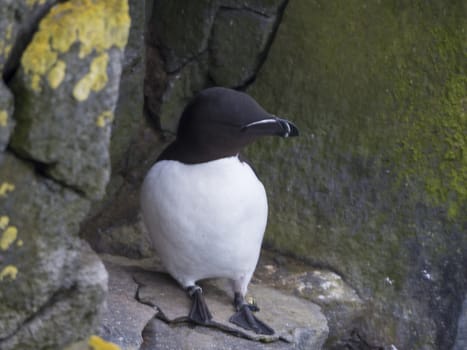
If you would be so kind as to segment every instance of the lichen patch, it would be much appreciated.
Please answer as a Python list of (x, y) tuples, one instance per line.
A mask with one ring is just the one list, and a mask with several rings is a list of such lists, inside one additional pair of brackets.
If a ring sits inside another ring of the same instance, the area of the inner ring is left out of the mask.
[(8, 123), (8, 114), (6, 110), (0, 110), (0, 127), (6, 127)]
[(15, 280), (17, 276), (18, 271), (17, 267), (16, 267), (12, 265), (8, 265), (2, 269), (0, 273), (0, 282), (8, 278), (12, 280)]
[(4, 250), (6, 250), (14, 243), (17, 238), (17, 234), (18, 230), (15, 226), (8, 226), (3, 232), (1, 236), (0, 237), (0, 250), (6, 251)]
[(9, 192), (13, 191), (15, 189), (15, 185), (11, 183), (7, 182), (2, 182), (0, 185), (0, 197), (6, 197), (8, 193)]
[(97, 336), (94, 335), (89, 338), (88, 345), (94, 350), (120, 350), (120, 347), (113, 343), (109, 342), (108, 342)]
[(94, 58), (91, 63), (89, 72), (76, 84), (73, 90), (73, 95), (77, 101), (83, 101), (87, 99), (91, 91), (95, 92), (99, 91), (107, 84), (108, 78), (106, 70), (109, 58), (106, 52), (101, 54), (101, 55)]
[[(32, 41), (23, 54), (21, 61), (23, 70), (33, 91), (40, 93), (45, 80), (54, 89), (58, 87), (64, 79), (66, 64), (60, 60), (60, 55), (68, 53), (73, 44), (79, 44), (79, 50), (78, 57), (83, 60), (93, 53), (98, 55), (91, 62), (89, 73), (79, 80), (73, 91), (74, 97), (81, 101), (87, 98), (90, 91), (98, 91), (104, 87), (107, 82), (106, 70), (109, 57), (103, 58), (106, 51), (113, 47), (123, 50), (127, 42), (130, 19), (128, 11), (128, 5), (126, 0), (103, 0), (99, 1), (87, 0), (73, 0), (55, 5), (40, 23), (39, 28)], [(31, 6), (38, 1), (30, 1)]]
[(97, 126), (102, 128), (112, 123), (114, 116), (112, 111), (108, 110), (101, 113), (98, 117), (96, 122)]

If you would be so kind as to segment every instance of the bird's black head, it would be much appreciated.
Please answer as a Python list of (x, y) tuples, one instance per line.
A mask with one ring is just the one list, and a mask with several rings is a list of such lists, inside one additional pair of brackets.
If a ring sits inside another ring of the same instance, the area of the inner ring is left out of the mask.
[(163, 153), (159, 159), (170, 159), (179, 160), (186, 163), (198, 163), (235, 155), (245, 146), (261, 136), (272, 135), (287, 137), (298, 136), (298, 130), (294, 124), (289, 121), (277, 117), (268, 113), (251, 97), (245, 93), (222, 87), (213, 87), (201, 91), (186, 107), (181, 116), (177, 132), (177, 138)]

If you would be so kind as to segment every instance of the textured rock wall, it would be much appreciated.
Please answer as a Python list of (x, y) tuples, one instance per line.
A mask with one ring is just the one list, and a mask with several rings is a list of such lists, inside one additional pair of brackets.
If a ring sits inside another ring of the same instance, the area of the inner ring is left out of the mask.
[(86, 337), (96, 325), (96, 319), (102, 307), (107, 287), (107, 274), (102, 263), (86, 243), (78, 238), (79, 227), (89, 210), (91, 201), (102, 197), (110, 175), (110, 160), (109, 156), (110, 128), (117, 99), (123, 51), (126, 44), (130, 21), (126, 1), (114, 0), (96, 2), (89, 0), (63, 1), (3, 1), (0, 10), (0, 64), (3, 78), (0, 87), (0, 349), (27, 349), (62, 348), (67, 344)]
[[(141, 228), (137, 222), (137, 190), (145, 172), (165, 144), (172, 139), (181, 109), (194, 93), (206, 86), (221, 85), (242, 89), (252, 94), (271, 112), (296, 121), (302, 136), (283, 147), (281, 140), (265, 140), (247, 151), (268, 191), (270, 206), (270, 218), (265, 241), (269, 247), (336, 271), (357, 290), (367, 309), (361, 319), (349, 321), (375, 343), (405, 349), (450, 349), (456, 336), (458, 318), (467, 287), (466, 184), (465, 114), (466, 76), (465, 50), (466, 8), (462, 1), (371, 2), (357, 0), (341, 2), (295, 0), (208, 1), (154, 0), (146, 39), (146, 73), (142, 70), (143, 61), (133, 65), (138, 79), (127, 69), (127, 90), (133, 92), (130, 102), (121, 97), (121, 114), (117, 115), (112, 157), (113, 175), (106, 200), (94, 207), (92, 220), (86, 225), (84, 234), (98, 250), (136, 256), (150, 255), (146, 245), (141, 243)], [(144, 99), (138, 83), (144, 76), (145, 120), (138, 120), (127, 106)], [(140, 19), (134, 33), (143, 31), (144, 20)]]
[(290, 1), (268, 57), (255, 82), (248, 90), (273, 112), (296, 121), (303, 134), (292, 146), (280, 148), (280, 142), (271, 140), (251, 149), (249, 154), (269, 189), (271, 208), (266, 241), (271, 246), (336, 270), (367, 300), (369, 309), (361, 324), (367, 333), (385, 343), (404, 349), (450, 349), (455, 338), (457, 320), (466, 288), (467, 237), (466, 232), (466, 117), (465, 4), (459, 1), (403, 4), (395, 1), (381, 3), (360, 1), (342, 3)]

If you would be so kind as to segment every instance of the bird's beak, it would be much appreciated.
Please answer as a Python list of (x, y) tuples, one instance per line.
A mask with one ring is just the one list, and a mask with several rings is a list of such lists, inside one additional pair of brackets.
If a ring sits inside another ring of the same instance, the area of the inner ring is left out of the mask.
[(289, 121), (275, 116), (271, 116), (270, 118), (265, 119), (249, 123), (245, 125), (241, 129), (241, 131), (247, 133), (254, 135), (274, 135), (284, 137), (294, 137), (299, 135), (298, 129), (293, 123)]

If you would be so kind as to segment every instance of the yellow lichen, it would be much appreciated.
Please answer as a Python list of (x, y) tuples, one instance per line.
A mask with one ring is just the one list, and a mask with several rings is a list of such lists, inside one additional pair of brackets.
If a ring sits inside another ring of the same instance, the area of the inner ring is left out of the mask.
[(9, 217), (7, 216), (1, 216), (0, 219), (0, 230), (3, 230), (8, 226), (9, 222)]
[(37, 4), (41, 5), (45, 3), (46, 0), (26, 0), (26, 4), (30, 7), (31, 7)]
[(109, 342), (108, 342), (97, 336), (94, 335), (89, 338), (88, 345), (94, 350), (121, 350), (121, 348), (117, 345), (113, 343)]
[(5, 33), (3, 37), (0, 40), (0, 55), (4, 56), (5, 58), (8, 57), (12, 47), (12, 40), (13, 30), (13, 26), (10, 22), (5, 29)]
[(0, 273), (0, 281), (2, 281), (7, 277), (8, 277), (13, 280), (16, 279), (16, 278), (18, 271), (17, 267), (16, 267), (12, 265), (7, 265), (5, 268), (4, 267)]
[(8, 114), (6, 110), (0, 110), (0, 127), (6, 127), (8, 123)]
[(18, 240), (17, 242), (17, 246), (20, 247), (24, 246), (23, 245), (23, 241), (22, 240)]
[(7, 250), (10, 246), (16, 240), (17, 236), (17, 228), (14, 226), (8, 226), (0, 238), (0, 250)]
[[(102, 54), (112, 47), (116, 47), (123, 50), (127, 41), (130, 22), (127, 0), (102, 0), (98, 1), (88, 0), (72, 0), (55, 5), (40, 23), (39, 29), (36, 33), (32, 41), (23, 54), (21, 62), (25, 73), (30, 79), (31, 88), (37, 92), (41, 92), (41, 83), (42, 77), (55, 67), (59, 54), (68, 52), (71, 46), (75, 43), (79, 43), (79, 58), (83, 59), (94, 52), (102, 59)], [(89, 86), (90, 81), (80, 82), (76, 92), (79, 98), (87, 97), (86, 90)], [(92, 91), (102, 89), (108, 80), (102, 78), (99, 83), (94, 82)], [(48, 83), (52, 85), (61, 79), (51, 79), (48, 74)], [(106, 71), (106, 66), (102, 67), (103, 59), (97, 68)], [(100, 78), (106, 77), (106, 73), (101, 73)], [(33, 4), (38, 1), (27, 0)], [(108, 58), (104, 61), (107, 65)]]
[(2, 182), (0, 186), (0, 197), (6, 197), (7, 193), (13, 191), (15, 188), (14, 184), (8, 183), (10, 182)]
[(73, 90), (73, 95), (77, 101), (82, 101), (87, 99), (91, 91), (97, 92), (103, 88), (106, 84), (108, 80), (107, 74), (106, 70), (109, 57), (107, 53), (103, 53), (99, 56), (95, 57), (91, 63), (89, 72), (79, 81), (76, 84)]
[(98, 117), (96, 122), (97, 126), (102, 127), (104, 127), (109, 124), (113, 121), (114, 116), (112, 111), (108, 110), (101, 113)]
[(55, 89), (60, 85), (63, 80), (65, 76), (66, 67), (66, 63), (65, 62), (61, 60), (57, 60), (56, 64), (51, 69), (48, 74), (48, 81), (50, 86), (54, 89)]

